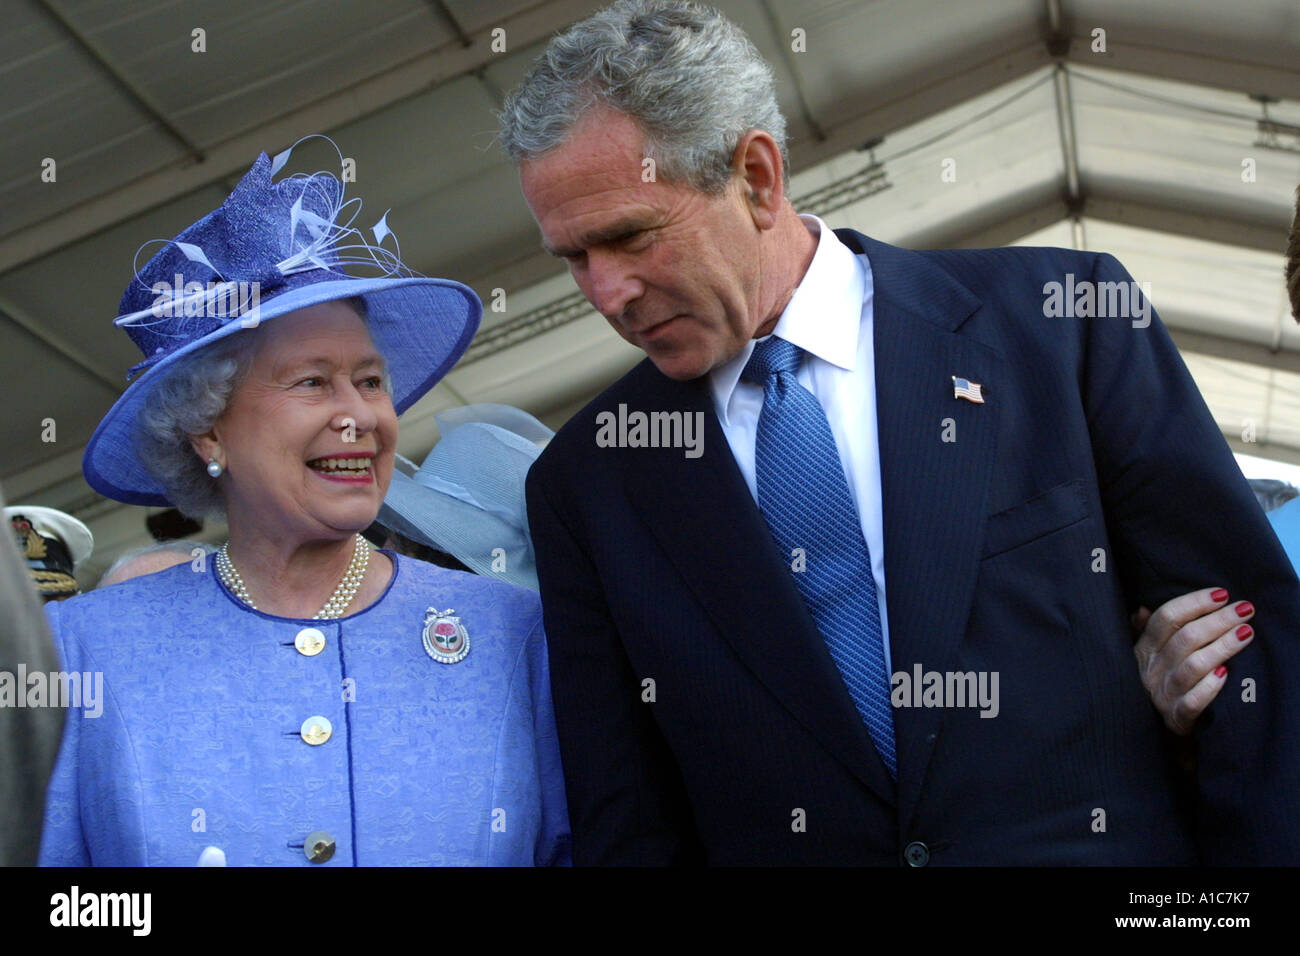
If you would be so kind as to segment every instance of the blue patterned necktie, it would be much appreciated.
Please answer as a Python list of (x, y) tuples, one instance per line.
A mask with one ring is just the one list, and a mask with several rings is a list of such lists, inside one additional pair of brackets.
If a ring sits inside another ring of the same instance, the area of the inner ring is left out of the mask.
[(794, 572), (795, 581), (882, 759), (893, 778), (897, 777), (894, 731), (877, 596), (868, 546), (864, 539), (829, 422), (817, 399), (795, 379), (804, 353), (797, 346), (773, 336), (757, 345), (741, 377), (764, 387), (764, 401), (757, 429), (756, 474), (759, 507), (788, 567), (792, 564), (794, 548), (803, 548), (806, 569)]

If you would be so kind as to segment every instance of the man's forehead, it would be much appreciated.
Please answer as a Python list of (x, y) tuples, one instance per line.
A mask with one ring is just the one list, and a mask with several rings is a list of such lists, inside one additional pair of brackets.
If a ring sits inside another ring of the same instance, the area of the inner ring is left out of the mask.
[(623, 114), (603, 108), (590, 110), (577, 122), (564, 141), (552, 149), (523, 161), (519, 168), (523, 190), (531, 203), (534, 196), (551, 192), (558, 188), (563, 190), (598, 189), (622, 185), (631, 187), (639, 183), (647, 151), (644, 135), (632, 120)]
[(627, 115), (605, 108), (595, 108), (576, 124), (569, 138), (554, 149), (522, 162), (519, 169), (524, 196), (542, 232), (542, 247), (559, 257), (618, 240), (661, 225), (684, 205), (690, 205), (689, 187), (644, 174), (651, 159), (646, 153), (645, 136)]
[(663, 184), (643, 183), (635, 166), (625, 173), (610, 167), (600, 168), (587, 165), (577, 168), (554, 162), (538, 176), (534, 169), (527, 172), (523, 181), (525, 197), (542, 233), (543, 245), (550, 251), (560, 255), (576, 246), (584, 247), (615, 241), (631, 233), (656, 226), (663, 218), (665, 209), (674, 204)]

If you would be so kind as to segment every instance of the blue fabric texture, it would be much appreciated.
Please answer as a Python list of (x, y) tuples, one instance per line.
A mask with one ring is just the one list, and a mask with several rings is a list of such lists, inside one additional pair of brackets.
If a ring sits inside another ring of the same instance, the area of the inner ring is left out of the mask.
[[(569, 832), (539, 601), (532, 591), (384, 553), (397, 563), (392, 582), (379, 602), (340, 620), (310, 621), (272, 617), (240, 604), (219, 582), (213, 561), (199, 572), (187, 564), (45, 607), (65, 671), (103, 673), (102, 714), (71, 707), (47, 802), (40, 861), (45, 865), (194, 865), (207, 846), (222, 849), (228, 865), (544, 865), (569, 863)], [(439, 663), (425, 651), (422, 640), (425, 610), (453, 611), (469, 635), (469, 654), (457, 664)], [(337, 849), (325, 864), (310, 863), (302, 847), (307, 835), (327, 831)], [(320, 716), (333, 725), (330, 739), (315, 747), (299, 736), (305, 720)], [(294, 638), (308, 626), (323, 633), (326, 646), (314, 657), (298, 652)]]
[(795, 377), (803, 358), (802, 349), (773, 335), (757, 345), (741, 376), (764, 387), (764, 400), (756, 437), (756, 472), (759, 507), (788, 566), (796, 549), (803, 549), (804, 570), (793, 571), (794, 579), (882, 759), (893, 778), (897, 778), (896, 746), (877, 595), (868, 547), (864, 539), (828, 420), (818, 401)]
[(1300, 574), (1300, 498), (1296, 498), (1267, 513), (1267, 517), (1298, 574)]

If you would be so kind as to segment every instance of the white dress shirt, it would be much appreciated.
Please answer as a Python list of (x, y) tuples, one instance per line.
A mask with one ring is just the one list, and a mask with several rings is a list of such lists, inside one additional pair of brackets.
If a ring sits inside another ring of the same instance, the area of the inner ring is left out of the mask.
[[(772, 333), (804, 350), (806, 355), (796, 379), (816, 397), (827, 416), (871, 558), (879, 608), (887, 674), (892, 672), (886, 599), (881, 485), (875, 388), (873, 333), (873, 277), (867, 256), (854, 254), (817, 216), (799, 216), (818, 243), (812, 262)], [(757, 502), (755, 457), (757, 427), (763, 404), (763, 387), (739, 378), (754, 349), (754, 339), (735, 358), (710, 372), (710, 383), (719, 420), (744, 479)]]

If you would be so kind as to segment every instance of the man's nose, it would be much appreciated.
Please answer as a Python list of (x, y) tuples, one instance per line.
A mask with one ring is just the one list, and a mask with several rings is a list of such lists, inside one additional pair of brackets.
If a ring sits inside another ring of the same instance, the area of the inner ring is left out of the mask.
[(632, 274), (626, 263), (619, 256), (589, 250), (587, 265), (587, 287), (585, 291), (589, 300), (602, 315), (612, 321), (621, 316), (632, 302), (639, 298), (642, 292), (642, 284)]

